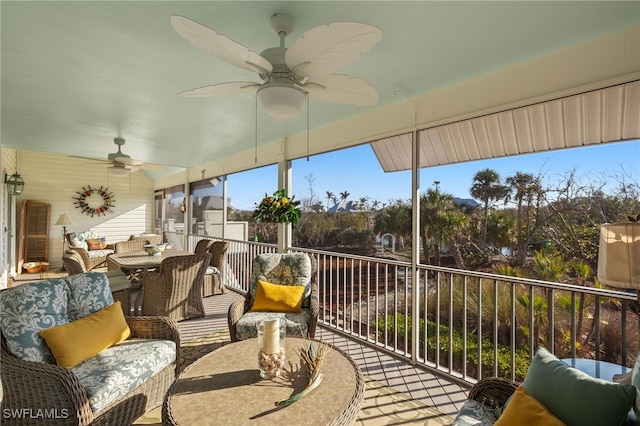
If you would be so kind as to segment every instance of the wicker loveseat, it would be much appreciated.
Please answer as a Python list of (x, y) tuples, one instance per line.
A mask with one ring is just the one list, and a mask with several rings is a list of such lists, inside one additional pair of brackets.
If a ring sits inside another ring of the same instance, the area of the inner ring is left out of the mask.
[(469, 397), (454, 420), (454, 426), (481, 426), (542, 425), (619, 426), (638, 423), (629, 423), (630, 411), (636, 400), (636, 388), (632, 385), (612, 382), (595, 378), (563, 362), (542, 347), (536, 352), (522, 384), (496, 377), (482, 379), (475, 384), (469, 393)]
[[(34, 282), (0, 291), (0, 308), (1, 378), (3, 391), (1, 407), (3, 425), (129, 425), (147, 411), (161, 404), (167, 390), (175, 379), (180, 339), (176, 323), (165, 317), (134, 317), (124, 316), (112, 298), (106, 275), (98, 272), (89, 272), (63, 278)], [(119, 325), (122, 340), (92, 355), (84, 353), (93, 337), (106, 335), (114, 323)], [(51, 333), (62, 331), (67, 338), (54, 341)], [(87, 324), (97, 324), (100, 330), (87, 329)], [(79, 364), (68, 364), (69, 355)], [(78, 338), (78, 331), (92, 332)]]
[(100, 238), (96, 232), (89, 230), (90, 231), (72, 232), (66, 235), (69, 248), (78, 252), (81, 256), (85, 264), (86, 270), (92, 270), (97, 267), (106, 266), (106, 256), (109, 254), (114, 253), (114, 247), (108, 244), (104, 244), (100, 247), (90, 246), (90, 242), (96, 240), (100, 240)]

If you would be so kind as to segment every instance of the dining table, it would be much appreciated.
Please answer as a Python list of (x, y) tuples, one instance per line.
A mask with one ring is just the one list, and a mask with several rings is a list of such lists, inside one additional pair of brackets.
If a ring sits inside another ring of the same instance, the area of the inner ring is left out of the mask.
[[(164, 259), (174, 256), (192, 255), (192, 252), (175, 249), (166, 249), (155, 256), (151, 255), (145, 251), (138, 251), (122, 253), (116, 253), (108, 255), (108, 261), (121, 269), (137, 287), (141, 288), (144, 284), (144, 275), (149, 271), (158, 269)], [(141, 308), (143, 291), (140, 291), (135, 298), (133, 310), (134, 314), (139, 312)]]

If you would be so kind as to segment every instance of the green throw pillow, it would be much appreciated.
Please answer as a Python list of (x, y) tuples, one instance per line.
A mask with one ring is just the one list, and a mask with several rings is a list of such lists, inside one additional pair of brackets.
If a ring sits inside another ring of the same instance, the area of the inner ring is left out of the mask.
[(568, 425), (593, 426), (621, 426), (625, 421), (628, 413), (635, 400), (636, 391), (633, 386), (609, 382), (601, 379), (594, 378), (583, 372), (571, 367), (558, 359), (544, 348), (540, 348), (537, 352), (521, 385), (527, 392), (531, 396), (541, 403), (555, 416)]

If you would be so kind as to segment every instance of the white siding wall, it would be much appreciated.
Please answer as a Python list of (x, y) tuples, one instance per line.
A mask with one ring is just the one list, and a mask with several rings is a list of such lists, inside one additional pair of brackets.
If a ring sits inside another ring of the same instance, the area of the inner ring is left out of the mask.
[(0, 288), (5, 288), (8, 281), (9, 275), (15, 273), (15, 266), (8, 259), (15, 259), (15, 239), (11, 237), (16, 234), (15, 229), (16, 220), (15, 219), (15, 199), (12, 199), (7, 192), (4, 182), (5, 173), (12, 174), (13, 169), (16, 165), (16, 150), (0, 147), (0, 167), (2, 170), (2, 187), (0, 190), (0, 228), (2, 231), (0, 241)]
[[(19, 198), (19, 205), (25, 200), (35, 200), (51, 204), (49, 257), (50, 269), (61, 268), (63, 250), (62, 227), (54, 225), (61, 213), (67, 213), (73, 223), (67, 228), (67, 232), (81, 231), (92, 229), (105, 237), (108, 243), (129, 239), (129, 235), (153, 231), (154, 194), (152, 180), (141, 170), (122, 178), (107, 176), (107, 163), (95, 160), (27, 151), (19, 151), (20, 170), (25, 182), (25, 189)], [(93, 188), (107, 187), (115, 199), (113, 213), (93, 217), (83, 214), (73, 198), (79, 196), (76, 192), (89, 185)]]

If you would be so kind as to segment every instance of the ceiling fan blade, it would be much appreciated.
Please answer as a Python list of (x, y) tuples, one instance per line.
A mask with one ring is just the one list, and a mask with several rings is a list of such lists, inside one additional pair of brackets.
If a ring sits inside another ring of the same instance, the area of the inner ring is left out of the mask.
[(366, 24), (351, 22), (338, 22), (333, 24), (319, 26), (309, 30), (293, 42), (286, 52), (285, 61), (288, 67), (296, 74), (307, 77), (314, 78), (332, 73), (356, 59), (364, 52), (373, 47), (382, 37), (382, 31), (376, 27)]
[(250, 90), (254, 90), (262, 84), (252, 82), (229, 82), (206, 86), (178, 93), (178, 96), (187, 97), (207, 97), (222, 96)]
[(168, 170), (167, 167), (161, 165), (144, 163), (139, 166), (140, 169), (149, 170), (162, 171), (164, 171)]
[(322, 101), (350, 105), (372, 106), (378, 103), (378, 94), (375, 88), (365, 80), (355, 77), (333, 74), (314, 79), (302, 87), (309, 92), (309, 96)]
[(113, 161), (124, 165), (131, 166), (138, 166), (144, 163), (143, 161), (133, 159), (128, 156), (122, 156), (114, 158), (113, 157)]
[(227, 62), (240, 68), (264, 74), (270, 73), (273, 69), (272, 64), (257, 53), (250, 50), (241, 44), (234, 41), (224, 35), (220, 34), (209, 28), (190, 19), (177, 15), (171, 16), (171, 23), (178, 34), (195, 46)]

